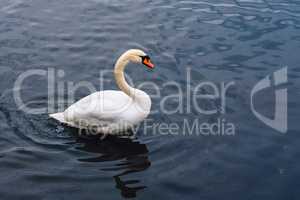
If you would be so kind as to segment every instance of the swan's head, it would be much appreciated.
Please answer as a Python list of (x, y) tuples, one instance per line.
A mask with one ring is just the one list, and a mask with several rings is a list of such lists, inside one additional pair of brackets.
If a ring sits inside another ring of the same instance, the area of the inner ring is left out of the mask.
[(128, 58), (131, 62), (140, 64), (140, 63), (146, 66), (151, 69), (154, 68), (154, 64), (152, 63), (150, 58), (146, 53), (141, 50), (137, 49), (130, 49), (132, 50), (128, 50), (125, 54), (129, 57)]

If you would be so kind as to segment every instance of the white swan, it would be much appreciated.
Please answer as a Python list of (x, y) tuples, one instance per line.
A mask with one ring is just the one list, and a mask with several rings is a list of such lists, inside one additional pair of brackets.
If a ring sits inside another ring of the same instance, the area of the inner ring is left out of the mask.
[(115, 64), (114, 73), (117, 84), (121, 91), (111, 90), (100, 91), (91, 94), (83, 98), (69, 107), (63, 112), (51, 114), (49, 116), (61, 122), (73, 127), (85, 129), (92, 129), (94, 133), (111, 134), (116, 134), (132, 128), (147, 117), (150, 112), (151, 104), (151, 99), (146, 93), (138, 89), (130, 87), (128, 83), (126, 82), (124, 74), (124, 69), (129, 62), (137, 63), (141, 63), (150, 68), (154, 68), (154, 66), (151, 62), (150, 58), (141, 50), (135, 49), (131, 49), (122, 54)]

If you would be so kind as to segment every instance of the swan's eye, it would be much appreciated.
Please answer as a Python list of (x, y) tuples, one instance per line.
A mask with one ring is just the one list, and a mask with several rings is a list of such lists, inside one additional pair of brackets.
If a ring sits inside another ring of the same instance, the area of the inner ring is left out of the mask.
[(143, 56), (141, 57), (142, 59), (142, 63), (148, 67), (150, 68), (154, 68), (154, 65), (151, 61), (150, 57), (146, 55), (147, 56)]

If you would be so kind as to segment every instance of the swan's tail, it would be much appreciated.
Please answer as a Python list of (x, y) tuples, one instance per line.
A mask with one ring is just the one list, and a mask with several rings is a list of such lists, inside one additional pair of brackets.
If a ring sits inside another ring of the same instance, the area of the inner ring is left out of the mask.
[(53, 118), (63, 123), (67, 123), (66, 122), (64, 118), (64, 113), (62, 112), (58, 113), (49, 114), (49, 117)]

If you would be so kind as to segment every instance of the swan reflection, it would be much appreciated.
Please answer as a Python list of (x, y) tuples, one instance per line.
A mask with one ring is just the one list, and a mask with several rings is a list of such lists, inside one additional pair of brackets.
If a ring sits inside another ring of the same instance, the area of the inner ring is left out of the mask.
[(95, 156), (81, 159), (78, 161), (85, 162), (97, 162), (116, 161), (120, 161), (115, 165), (107, 168), (103, 168), (100, 170), (107, 171), (114, 171), (118, 172), (113, 178), (116, 184), (116, 188), (120, 191), (122, 196), (126, 198), (131, 198), (136, 197), (138, 191), (142, 190), (146, 188), (140, 181), (135, 179), (129, 180), (125, 180), (124, 176), (128, 174), (145, 170), (151, 165), (151, 163), (148, 158), (148, 150), (146, 145), (139, 142), (140, 141), (133, 140), (129, 138), (118, 138), (113, 136), (109, 136), (103, 140), (95, 138), (77, 138), (75, 142), (81, 144), (80, 147), (75, 147), (82, 151), (99, 154)]

